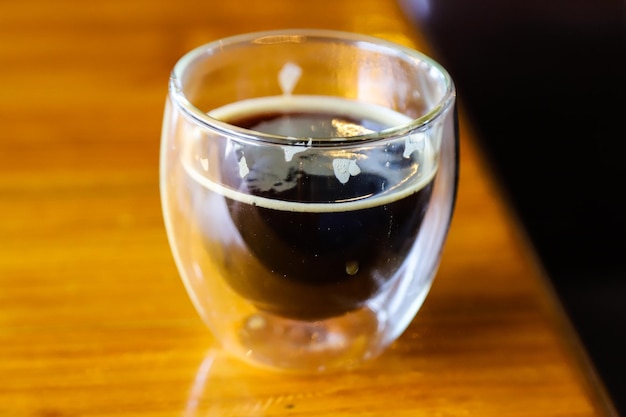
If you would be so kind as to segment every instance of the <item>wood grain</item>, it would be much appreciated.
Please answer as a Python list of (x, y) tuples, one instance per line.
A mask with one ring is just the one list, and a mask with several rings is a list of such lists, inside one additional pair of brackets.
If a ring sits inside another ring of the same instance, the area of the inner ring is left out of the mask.
[(521, 230), (507, 209), (503, 195), (476, 146), (466, 122), (462, 132), (462, 167), (458, 203), (440, 272), (421, 312), (401, 339), (380, 358), (352, 372), (312, 377), (272, 374), (245, 366), (220, 351), (193, 309), (175, 269), (163, 227), (158, 190), (158, 152), (162, 114), (169, 72), (178, 58), (193, 47), (232, 34), (276, 28), (309, 27), (349, 30), (383, 37), (429, 52), (419, 32), (406, 23), (395, 3), (387, 0), (301, 1), (279, 0), (226, 2), (181, 0), (45, 1), (0, 2), (0, 362), (0, 416), (56, 417), (101, 416), (499, 416), (575, 417), (610, 416), (613, 412), (557, 305)]

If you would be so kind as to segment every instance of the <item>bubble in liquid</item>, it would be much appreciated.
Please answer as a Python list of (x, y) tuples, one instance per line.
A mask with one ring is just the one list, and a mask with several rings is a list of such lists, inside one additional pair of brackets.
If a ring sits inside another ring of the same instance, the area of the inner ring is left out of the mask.
[(347, 274), (350, 275), (354, 275), (358, 272), (359, 268), (359, 264), (358, 261), (349, 261), (347, 262), (346, 263), (346, 267), (345, 269)]

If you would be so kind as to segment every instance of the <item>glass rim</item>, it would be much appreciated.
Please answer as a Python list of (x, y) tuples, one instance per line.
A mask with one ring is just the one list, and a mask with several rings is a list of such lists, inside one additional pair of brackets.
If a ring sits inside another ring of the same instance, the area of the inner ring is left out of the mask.
[[(197, 123), (204, 127), (241, 140), (248, 141), (272, 143), (280, 145), (303, 146), (338, 146), (392, 139), (405, 136), (430, 124), (443, 115), (456, 99), (456, 91), (454, 83), (448, 71), (438, 62), (424, 53), (400, 44), (377, 37), (354, 32), (319, 29), (285, 29), (279, 30), (260, 31), (241, 34), (223, 38), (201, 45), (187, 52), (176, 62), (169, 79), (169, 95), (178, 108)], [(315, 138), (303, 137), (282, 136), (255, 131), (237, 126), (211, 116), (194, 105), (187, 97), (183, 91), (181, 80), (188, 67), (201, 57), (213, 55), (221, 49), (246, 43), (263, 43), (263, 39), (279, 37), (279, 42), (296, 42), (295, 37), (304, 38), (333, 39), (348, 44), (366, 43), (385, 52), (391, 56), (403, 56), (406, 61), (418, 59), (438, 71), (445, 83), (445, 93), (426, 113), (405, 123), (396, 125), (381, 131), (346, 137)], [(305, 145), (302, 141), (308, 141)]]

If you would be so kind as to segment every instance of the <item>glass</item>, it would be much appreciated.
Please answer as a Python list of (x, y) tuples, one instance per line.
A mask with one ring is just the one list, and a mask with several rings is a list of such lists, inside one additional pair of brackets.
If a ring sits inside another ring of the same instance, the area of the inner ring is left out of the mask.
[(276, 370), (314, 371), (352, 367), (379, 354), (405, 330), (424, 301), (436, 272), (453, 211), (458, 169), (458, 145), (454, 84), (443, 67), (417, 51), (364, 35), (320, 30), (286, 30), (242, 35), (213, 42), (189, 52), (176, 64), (171, 76), (162, 132), (160, 179), (162, 206), (168, 237), (180, 275), (197, 310), (224, 349), (249, 362)]

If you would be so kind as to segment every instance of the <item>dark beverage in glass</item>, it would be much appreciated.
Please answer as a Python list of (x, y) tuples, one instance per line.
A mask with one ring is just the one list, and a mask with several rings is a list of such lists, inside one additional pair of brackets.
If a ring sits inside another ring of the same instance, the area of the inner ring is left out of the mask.
[[(406, 262), (429, 204), (437, 165), (433, 151), (428, 147), (405, 154), (405, 142), (393, 143), (367, 155), (357, 152), (353, 155), (358, 173), (343, 178), (333, 168), (333, 161), (349, 159), (332, 157), (312, 148), (314, 139), (318, 145), (329, 138), (339, 138), (348, 132), (380, 131), (408, 120), (403, 116), (385, 111), (386, 120), (373, 108), (331, 98), (318, 98), (316, 109), (323, 102), (325, 114), (315, 111), (291, 113), (288, 106), (295, 100), (276, 97), (274, 101), (263, 100), (256, 109), (248, 104), (240, 107), (252, 113), (221, 117), (232, 124), (252, 130), (272, 134), (288, 132), (295, 137), (309, 138), (312, 143), (301, 143), (290, 150), (279, 146), (261, 152), (252, 145), (229, 143), (222, 151), (224, 158), (221, 170), (222, 183), (228, 189), (218, 190), (217, 184), (199, 187), (197, 193), (216, 193), (212, 200), (223, 194), (228, 216), (204, 215), (211, 208), (202, 204), (196, 218), (203, 229), (214, 230), (220, 225), (231, 224), (229, 231), (237, 237), (208, 233), (204, 238), (207, 251), (213, 255), (215, 246), (228, 247), (224, 257), (213, 260), (233, 289), (261, 309), (288, 318), (318, 320), (347, 313), (360, 307), (387, 285)], [(246, 165), (246, 173), (242, 175), (242, 160)], [(298, 106), (306, 108), (306, 97)], [(268, 107), (276, 111), (268, 114)], [(192, 160), (187, 169), (193, 169)]]

